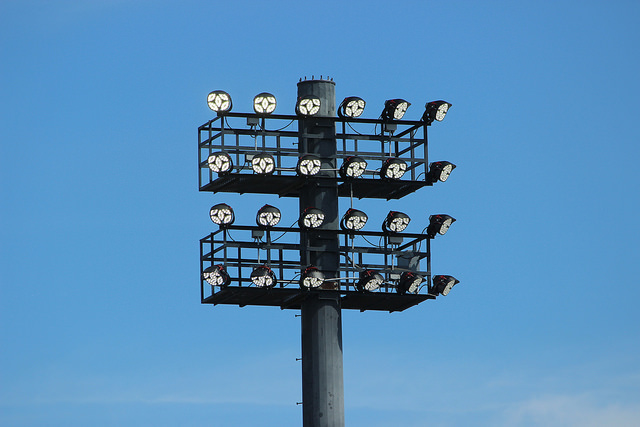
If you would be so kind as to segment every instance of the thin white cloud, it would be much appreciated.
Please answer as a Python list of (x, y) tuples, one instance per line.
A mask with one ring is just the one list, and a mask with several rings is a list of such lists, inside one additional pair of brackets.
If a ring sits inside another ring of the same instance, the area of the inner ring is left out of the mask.
[(532, 426), (561, 427), (599, 427), (603, 426), (630, 427), (640, 426), (640, 406), (636, 404), (603, 403), (600, 396), (586, 395), (549, 395), (531, 398), (509, 406), (504, 412), (501, 424), (505, 426), (520, 427)]
[(346, 390), (349, 406), (363, 410), (383, 412), (388, 411), (402, 412), (407, 421), (420, 418), (450, 426), (465, 425), (518, 427), (539, 426), (555, 427), (640, 426), (640, 377), (636, 372), (623, 369), (619, 372), (592, 369), (591, 365), (575, 365), (546, 374), (540, 370), (526, 366), (513, 366), (508, 369), (498, 369), (494, 366), (445, 365), (438, 369), (406, 365), (402, 367), (393, 364), (385, 365), (380, 370), (366, 369), (356, 366), (347, 376)]

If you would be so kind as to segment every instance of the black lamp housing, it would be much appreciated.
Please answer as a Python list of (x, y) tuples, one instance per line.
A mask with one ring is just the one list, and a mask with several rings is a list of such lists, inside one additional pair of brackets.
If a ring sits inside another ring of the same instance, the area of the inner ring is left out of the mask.
[(203, 272), (203, 279), (213, 286), (217, 286), (224, 287), (230, 285), (231, 279), (224, 266), (220, 264), (217, 265), (214, 265), (207, 268)]
[(233, 209), (228, 205), (224, 203), (220, 203), (211, 207), (210, 212), (210, 217), (213, 222), (218, 225), (222, 228), (229, 225), (233, 224), (235, 217)]
[(362, 229), (366, 224), (368, 217), (364, 212), (351, 208), (350, 207), (340, 221), (340, 226), (343, 230), (354, 231), (358, 231)]
[(436, 295), (441, 295), (446, 296), (450, 291), (454, 285), (460, 283), (458, 280), (451, 276), (445, 275), (438, 275), (433, 277), (433, 285), (432, 292)]
[(299, 98), (296, 104), (296, 114), (303, 116), (313, 116), (318, 114), (321, 105), (321, 101), (319, 97), (312, 95), (307, 95)]
[(410, 222), (411, 220), (409, 216), (401, 212), (394, 211), (390, 211), (387, 216), (383, 222), (382, 226), (382, 230), (387, 233), (398, 233), (404, 231)]
[(273, 227), (277, 225), (280, 221), (281, 217), (281, 211), (277, 208), (271, 205), (265, 204), (258, 212), (256, 216), (256, 222), (259, 227)]
[(366, 103), (361, 97), (352, 96), (344, 99), (339, 106), (337, 113), (339, 117), (344, 118), (344, 117), (351, 118), (357, 118), (363, 113)]
[(211, 171), (218, 173), (218, 175), (225, 175), (230, 174), (233, 170), (233, 162), (231, 157), (228, 153), (224, 152), (217, 152), (211, 154), (207, 159), (208, 166)]
[(425, 105), (425, 111), (422, 118), (425, 123), (429, 125), (434, 121), (442, 121), (445, 117), (448, 111), (452, 104), (442, 100), (429, 102)]
[(273, 113), (276, 109), (277, 103), (275, 96), (270, 93), (264, 92), (255, 96), (253, 102), (253, 107), (256, 114), (263, 115), (268, 115)]
[(271, 154), (264, 152), (255, 154), (251, 160), (251, 167), (254, 172), (259, 175), (272, 175), (275, 171), (275, 159)]
[(429, 172), (427, 176), (427, 182), (434, 183), (438, 181), (445, 182), (456, 167), (456, 165), (450, 162), (446, 161), (438, 161), (430, 164)]
[(427, 228), (427, 234), (429, 238), (433, 239), (437, 234), (444, 235), (447, 231), (451, 225), (456, 219), (448, 215), (444, 214), (439, 214), (437, 215), (432, 215), (428, 218), (430, 222)]
[(422, 276), (412, 272), (404, 272), (401, 276), (399, 281), (397, 285), (397, 292), (403, 295), (407, 293), (414, 294), (418, 292), (421, 283), (422, 283), (426, 280)]
[(356, 156), (348, 156), (344, 161), (339, 170), (340, 176), (344, 179), (351, 179), (359, 177), (365, 172), (367, 165), (366, 161), (360, 157)]
[(385, 101), (385, 102), (383, 111), (381, 117), (384, 121), (401, 120), (403, 117), (406, 111), (411, 104), (407, 101), (403, 99), (393, 99)]
[(380, 175), (382, 179), (399, 179), (403, 176), (407, 169), (407, 163), (401, 159), (393, 157), (385, 160), (382, 166), (380, 171)]
[(270, 267), (266, 265), (262, 265), (254, 268), (250, 276), (251, 281), (258, 287), (269, 288), (274, 287), (277, 281), (275, 274)]
[(325, 215), (323, 211), (317, 208), (313, 207), (308, 207), (302, 212), (298, 221), (300, 227), (305, 229), (318, 228), (324, 223)]
[(384, 278), (381, 274), (374, 270), (365, 270), (360, 272), (359, 276), (359, 280), (356, 285), (356, 288), (361, 292), (370, 291), (374, 291), (378, 289), (384, 282)]
[(321, 170), (322, 163), (321, 160), (318, 156), (308, 154), (300, 157), (296, 167), (296, 171), (298, 175), (307, 177), (317, 175)]
[(230, 111), (232, 107), (232, 100), (230, 96), (227, 92), (220, 90), (216, 90), (209, 93), (207, 97), (207, 103), (210, 109), (218, 113), (219, 114)]
[(324, 282), (325, 277), (323, 273), (316, 267), (312, 266), (308, 266), (302, 273), (299, 283), (302, 289), (308, 289), (317, 288), (321, 286)]

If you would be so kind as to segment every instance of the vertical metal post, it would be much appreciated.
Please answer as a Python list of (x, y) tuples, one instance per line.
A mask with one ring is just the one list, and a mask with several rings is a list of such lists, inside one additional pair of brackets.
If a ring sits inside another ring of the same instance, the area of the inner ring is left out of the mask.
[(430, 244), (431, 238), (427, 238), (426, 241), (427, 263), (427, 285), (428, 293), (430, 294), (432, 293), (431, 262), (431, 246)]
[[(303, 427), (344, 427), (344, 400), (341, 307), (337, 283), (326, 282), (322, 290), (310, 292), (301, 307)], [(309, 207), (319, 208), (325, 213), (325, 222), (321, 228), (301, 233), (301, 264), (306, 260), (323, 271), (326, 277), (338, 277), (339, 263), (339, 243), (337, 234), (323, 230), (338, 230), (338, 189), (336, 181), (309, 178), (300, 193), (300, 212)], [(322, 176), (336, 177), (336, 156), (337, 152), (335, 122), (335, 82), (326, 80), (306, 80), (298, 83), (298, 97), (313, 95), (319, 97), (321, 102), (320, 112), (314, 116), (299, 119), (300, 140), (299, 147), (300, 154), (314, 154), (322, 159), (323, 167)]]

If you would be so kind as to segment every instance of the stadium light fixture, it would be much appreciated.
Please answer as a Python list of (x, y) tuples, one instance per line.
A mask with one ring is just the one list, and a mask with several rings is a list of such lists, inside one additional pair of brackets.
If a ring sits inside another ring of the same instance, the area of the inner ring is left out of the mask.
[(398, 158), (387, 158), (383, 164), (380, 171), (380, 176), (384, 179), (400, 179), (404, 174), (407, 170), (407, 163), (402, 160)]
[(275, 111), (277, 103), (274, 95), (266, 92), (264, 92), (255, 96), (253, 102), (253, 107), (256, 114), (263, 115), (267, 115), (271, 114)]
[(312, 176), (316, 175), (320, 172), (322, 163), (319, 157), (312, 155), (304, 155), (300, 157), (296, 167), (296, 171), (298, 175), (305, 176)]
[(312, 266), (308, 266), (302, 273), (299, 283), (301, 288), (306, 289), (316, 288), (320, 287), (323, 283), (325, 278), (323, 273), (316, 267)]
[(411, 104), (407, 101), (403, 99), (394, 99), (385, 101), (384, 109), (381, 115), (382, 119), (386, 121), (393, 120), (401, 120), (406, 112), (406, 111)]
[(221, 90), (217, 90), (209, 93), (207, 97), (207, 102), (210, 109), (218, 113), (226, 112), (231, 110), (232, 106), (232, 101), (230, 96), (228, 93)]
[(363, 99), (358, 97), (352, 96), (344, 99), (338, 108), (338, 116), (340, 117), (357, 118), (363, 113), (366, 103)]
[(298, 222), (299, 222), (300, 227), (307, 229), (320, 227), (324, 223), (325, 215), (323, 211), (319, 209), (312, 207), (307, 207), (301, 214)]
[(277, 225), (280, 221), (281, 217), (281, 211), (277, 208), (271, 205), (265, 204), (258, 212), (256, 218), (256, 222), (258, 226), (263, 227), (273, 227)]
[(210, 210), (210, 217), (212, 222), (222, 227), (230, 225), (234, 222), (235, 218), (234, 212), (232, 208), (228, 205), (224, 203), (220, 203), (213, 206)]
[(397, 292), (403, 295), (407, 293), (414, 294), (418, 292), (421, 283), (425, 281), (424, 277), (412, 272), (404, 272), (401, 276), (399, 281), (397, 285)]
[(266, 288), (270, 288), (274, 286), (277, 282), (275, 274), (269, 266), (265, 265), (260, 265), (262, 266), (255, 267), (250, 275), (250, 279), (252, 283), (259, 287)]
[(437, 295), (439, 294), (445, 296), (449, 293), (453, 286), (461, 282), (458, 280), (451, 276), (445, 275), (438, 275), (433, 277), (433, 287), (432, 291)]
[(367, 166), (367, 162), (363, 159), (359, 157), (355, 156), (348, 156), (344, 161), (339, 170), (340, 175), (344, 178), (356, 178), (361, 176), (365, 171)]
[(233, 169), (233, 162), (231, 157), (228, 153), (224, 152), (217, 152), (210, 155), (207, 160), (208, 166), (212, 171), (222, 175), (231, 173)]
[(369, 217), (362, 211), (351, 208), (349, 208), (341, 220), (340, 225), (343, 230), (358, 231), (362, 229), (365, 225)]
[(439, 214), (437, 215), (432, 215), (428, 218), (430, 222), (427, 228), (427, 233), (428, 237), (432, 239), (435, 238), (436, 234), (445, 235), (451, 224), (457, 220), (449, 215), (443, 214)]
[(453, 105), (445, 101), (440, 100), (436, 101), (428, 102), (425, 106), (425, 111), (422, 118), (428, 126), (434, 121), (442, 121), (445, 117), (449, 108)]
[(383, 284), (384, 280), (383, 276), (375, 270), (365, 270), (360, 272), (358, 281), (356, 285), (357, 289), (362, 292), (367, 291), (375, 291)]
[(219, 264), (219, 265), (210, 266), (203, 271), (203, 279), (213, 286), (219, 286), (223, 287), (229, 285), (231, 281), (230, 277), (223, 265)]
[(445, 182), (449, 177), (453, 169), (457, 166), (447, 161), (438, 161), (430, 164), (429, 172), (427, 176), (427, 181), (434, 183), (438, 181)]
[(320, 98), (316, 96), (311, 95), (307, 95), (298, 99), (296, 106), (296, 114), (304, 116), (314, 116), (319, 112), (321, 104)]
[(404, 231), (407, 227), (411, 220), (409, 216), (401, 212), (394, 211), (390, 211), (382, 224), (382, 228), (384, 232), (391, 232), (396, 233)]
[(251, 165), (252, 169), (256, 174), (263, 175), (270, 175), (274, 173), (275, 169), (275, 160), (273, 156), (265, 152), (255, 154), (251, 160)]

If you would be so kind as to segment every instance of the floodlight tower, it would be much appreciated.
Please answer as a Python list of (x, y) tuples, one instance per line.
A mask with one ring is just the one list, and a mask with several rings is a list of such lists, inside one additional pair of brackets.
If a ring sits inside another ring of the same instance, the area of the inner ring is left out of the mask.
[[(300, 116), (299, 123), (300, 136), (299, 147), (300, 155), (311, 154), (320, 158), (323, 168), (319, 175), (333, 179), (306, 182), (299, 192), (300, 213), (311, 206), (320, 209), (325, 215), (323, 226), (301, 232), (301, 264), (317, 266), (328, 277), (338, 277), (339, 267), (339, 242), (337, 233), (326, 230), (338, 231), (338, 185), (336, 179), (336, 159), (337, 151), (335, 121), (335, 82), (327, 80), (306, 80), (298, 83), (298, 100), (316, 96), (320, 101), (320, 111), (312, 116)], [(329, 280), (323, 283), (324, 292), (314, 294), (301, 303), (303, 426), (344, 426), (344, 401), (341, 304), (338, 284)]]
[[(303, 427), (345, 427), (341, 309), (389, 311), (402, 311), (441, 295), (446, 296), (459, 281), (452, 276), (431, 274), (431, 239), (445, 234), (455, 219), (447, 214), (431, 215), (427, 226), (419, 233), (406, 232), (411, 219), (406, 213), (391, 210), (382, 220), (382, 231), (364, 230), (370, 216), (353, 206), (354, 198), (396, 200), (439, 181), (445, 182), (456, 166), (448, 161), (428, 162), (427, 128), (435, 121), (442, 121), (451, 105), (444, 101), (427, 102), (421, 120), (402, 119), (411, 103), (402, 99), (387, 99), (379, 119), (361, 118), (366, 102), (357, 96), (346, 97), (336, 109), (335, 82), (322, 78), (299, 81), (295, 114), (275, 114), (276, 97), (264, 91), (254, 98), (254, 113), (232, 112), (232, 97), (222, 89), (208, 93), (207, 104), (218, 116), (198, 128), (199, 191), (214, 193), (266, 194), (298, 198), (299, 212), (297, 226), (284, 227), (277, 225), (286, 214), (274, 206), (265, 205), (257, 211), (256, 226), (234, 225), (235, 215), (231, 206), (216, 199), (209, 213), (211, 221), (219, 228), (200, 239), (201, 303), (214, 305), (265, 306), (301, 310)], [(349, 197), (352, 205), (343, 216), (339, 216), (339, 197)], [(426, 260), (426, 270), (421, 269), (421, 260)]]

